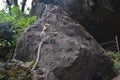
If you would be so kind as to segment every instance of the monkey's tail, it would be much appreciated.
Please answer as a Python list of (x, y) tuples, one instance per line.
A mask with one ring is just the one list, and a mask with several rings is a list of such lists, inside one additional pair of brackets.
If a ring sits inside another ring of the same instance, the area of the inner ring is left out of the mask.
[(38, 62), (40, 57), (40, 53), (43, 42), (41, 41), (39, 44), (37, 55), (37, 56), (36, 60), (31, 70), (34, 70)]

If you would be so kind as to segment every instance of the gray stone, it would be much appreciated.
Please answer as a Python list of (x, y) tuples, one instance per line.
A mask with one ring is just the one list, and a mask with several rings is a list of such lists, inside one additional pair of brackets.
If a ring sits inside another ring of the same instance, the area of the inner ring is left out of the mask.
[[(34, 60), (36, 60), (37, 56), (36, 57), (37, 53), (38, 45), (41, 40), (39, 34), (42, 30), (42, 28), (46, 23), (50, 24), (50, 33), (47, 34), (48, 37), (49, 35), (49, 39), (44, 42), (41, 49), (40, 54), (40, 58), (37, 67), (44, 70), (44, 69), (47, 70), (49, 75), (47, 75), (43, 78), (46, 80), (48, 80), (47, 76), (48, 77), (52, 77), (48, 79), (51, 80), (100, 80), (100, 79), (104, 72), (109, 71), (111, 70), (112, 62), (105, 54), (105, 51), (96, 41), (80, 24), (75, 22), (70, 16), (62, 7), (51, 5), (47, 5), (47, 7), (41, 18), (33, 25), (32, 25), (26, 30), (23, 33), (18, 40), (16, 49), (14, 57), (15, 59), (20, 60), (24, 62), (28, 62)], [(56, 36), (52, 33), (57, 32), (59, 33)]]

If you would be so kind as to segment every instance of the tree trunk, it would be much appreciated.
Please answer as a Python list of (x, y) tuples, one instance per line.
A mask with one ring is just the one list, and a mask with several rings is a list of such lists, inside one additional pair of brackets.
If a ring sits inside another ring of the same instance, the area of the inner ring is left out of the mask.
[(11, 4), (9, 0), (6, 0), (7, 5), (10, 6), (11, 6)]
[(14, 5), (17, 6), (18, 6), (18, 0), (14, 0)]
[(9, 0), (6, 0), (7, 6), (8, 4), (10, 14), (12, 13), (10, 12), (11, 10), (11, 4)]
[(32, 15), (36, 15), (35, 12), (36, 14), (36, 9), (35, 11), (36, 6), (35, 3), (36, 5), (36, 0), (32, 0), (31, 7), (31, 9), (30, 14)]
[(26, 5), (26, 1), (28, 0), (23, 0), (21, 11), (24, 12), (25, 7)]
[(35, 15), (39, 17), (39, 19), (42, 15), (46, 7), (47, 6), (43, 4), (45, 3), (41, 3), (41, 1), (46, 1), (44, 0), (39, 1), (41, 0), (33, 0), (32, 3), (30, 14), (33, 15)]

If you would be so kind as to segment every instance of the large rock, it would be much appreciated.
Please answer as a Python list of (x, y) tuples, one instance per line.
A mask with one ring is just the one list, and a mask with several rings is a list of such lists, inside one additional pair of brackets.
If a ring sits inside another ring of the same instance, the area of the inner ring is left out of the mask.
[[(26, 30), (24, 32), (20, 37), (18, 40), (16, 49), (14, 57), (15, 59), (20, 60), (24, 62), (28, 62), (36, 59), (37, 57), (37, 53), (39, 42), (41, 41), (40, 34), (41, 30), (42, 32), (42, 28), (46, 23), (50, 24), (50, 32), (46, 35), (49, 36), (49, 39), (44, 42), (41, 48), (40, 54), (40, 58), (37, 66), (38, 68), (38, 72), (39, 72), (39, 69), (43, 71), (44, 79), (45, 80), (101, 80), (101, 76), (105, 73), (103, 72), (107, 72), (111, 70), (112, 63), (110, 59), (105, 55), (105, 51), (104, 50), (96, 41), (80, 24), (76, 23), (64, 9), (58, 6), (48, 5), (47, 6), (41, 18), (35, 24), (31, 26)], [(59, 32), (58, 33), (56, 36), (52, 34), (55, 32)], [(38, 75), (41, 73), (34, 72)], [(39, 79), (39, 76), (37, 78), (37, 80)]]

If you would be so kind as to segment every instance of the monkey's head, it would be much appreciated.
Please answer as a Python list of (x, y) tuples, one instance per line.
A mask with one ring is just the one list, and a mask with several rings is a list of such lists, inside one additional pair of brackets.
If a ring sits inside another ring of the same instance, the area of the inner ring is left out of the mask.
[(43, 31), (49, 31), (50, 29), (50, 24), (46, 23), (43, 28)]

